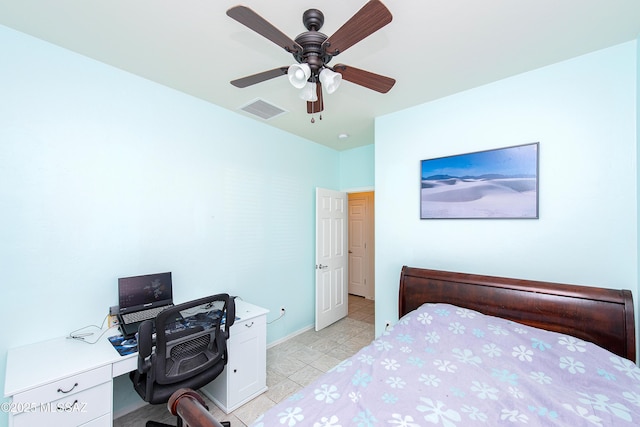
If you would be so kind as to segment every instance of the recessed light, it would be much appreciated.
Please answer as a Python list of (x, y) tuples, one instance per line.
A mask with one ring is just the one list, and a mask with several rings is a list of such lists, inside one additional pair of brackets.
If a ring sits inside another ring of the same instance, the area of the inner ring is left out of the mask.
[(347, 139), (349, 136), (349, 134), (345, 133), (340, 133), (338, 136), (339, 139)]

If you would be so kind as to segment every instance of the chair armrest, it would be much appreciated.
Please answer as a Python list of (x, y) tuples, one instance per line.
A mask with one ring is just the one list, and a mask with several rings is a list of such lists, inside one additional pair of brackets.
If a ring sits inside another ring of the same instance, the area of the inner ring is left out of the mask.
[(153, 337), (154, 323), (150, 320), (146, 320), (139, 325), (137, 342), (138, 340), (138, 370), (142, 373), (146, 372), (150, 369), (151, 363), (150, 357), (152, 353), (153, 345)]
[(230, 327), (234, 324), (236, 315), (235, 314), (235, 297), (229, 297), (226, 313), (225, 330), (225, 336), (228, 340), (229, 336), (229, 333)]

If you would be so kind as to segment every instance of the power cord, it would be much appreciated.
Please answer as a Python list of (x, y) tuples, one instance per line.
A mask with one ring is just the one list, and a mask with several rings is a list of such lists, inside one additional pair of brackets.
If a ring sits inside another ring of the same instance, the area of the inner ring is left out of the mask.
[[(108, 331), (115, 327), (115, 325), (103, 330), (106, 321), (109, 315), (106, 315), (102, 322), (101, 326), (93, 325), (88, 325), (70, 332), (66, 338), (75, 340), (89, 344), (94, 344), (98, 342)], [(88, 337), (92, 336), (97, 332), (80, 332), (90, 328), (95, 328), (103, 332), (93, 341), (89, 341)]]
[(267, 322), (267, 324), (271, 324), (275, 322), (285, 316), (286, 312), (285, 308), (283, 307), (281, 307), (280, 312), (280, 316), (273, 320), (269, 322)]

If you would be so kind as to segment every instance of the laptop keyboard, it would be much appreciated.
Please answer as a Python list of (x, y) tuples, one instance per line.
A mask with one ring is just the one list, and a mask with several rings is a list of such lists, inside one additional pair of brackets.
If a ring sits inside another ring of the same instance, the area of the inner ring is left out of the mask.
[(122, 317), (125, 324), (129, 324), (139, 322), (141, 322), (145, 320), (154, 319), (159, 313), (168, 308), (172, 306), (168, 305), (166, 306), (158, 307), (136, 312), (124, 314)]

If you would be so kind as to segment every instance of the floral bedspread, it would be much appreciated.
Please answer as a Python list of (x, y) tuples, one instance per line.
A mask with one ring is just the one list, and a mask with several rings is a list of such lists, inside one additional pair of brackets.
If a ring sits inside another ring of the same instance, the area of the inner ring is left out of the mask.
[(395, 326), (352, 357), (342, 362), (310, 385), (269, 410), (257, 419), (252, 427), (299, 426), (328, 427), (367, 426), (498, 426), (640, 426), (640, 369), (633, 363), (588, 342), (569, 336), (534, 328), (447, 304), (426, 304), (402, 318)]

